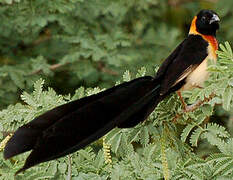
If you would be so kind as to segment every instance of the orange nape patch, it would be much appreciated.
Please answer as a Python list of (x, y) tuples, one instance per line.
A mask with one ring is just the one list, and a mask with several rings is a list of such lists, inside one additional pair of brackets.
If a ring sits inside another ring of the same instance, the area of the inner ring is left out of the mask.
[(203, 37), (203, 39), (204, 39), (209, 42), (215, 52), (218, 48), (218, 42), (214, 36), (208, 35), (204, 35), (200, 33), (196, 30), (196, 24), (197, 16), (195, 16), (192, 21), (189, 32), (189, 34), (199, 35)]
[(197, 32), (196, 28), (196, 24), (197, 16), (195, 16), (192, 21), (189, 32), (189, 34), (201, 34)]

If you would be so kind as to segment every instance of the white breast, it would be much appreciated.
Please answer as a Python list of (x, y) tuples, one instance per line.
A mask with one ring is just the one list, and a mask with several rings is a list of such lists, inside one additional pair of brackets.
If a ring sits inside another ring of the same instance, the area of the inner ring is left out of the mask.
[(195, 87), (202, 87), (204, 82), (204, 81), (208, 79), (209, 74), (207, 70), (208, 62), (208, 60), (214, 60), (216, 63), (217, 58), (215, 53), (211, 46), (208, 46), (208, 54), (209, 54), (205, 59), (193, 72), (188, 75), (186, 79), (186, 84), (180, 89), (183, 90), (189, 90)]

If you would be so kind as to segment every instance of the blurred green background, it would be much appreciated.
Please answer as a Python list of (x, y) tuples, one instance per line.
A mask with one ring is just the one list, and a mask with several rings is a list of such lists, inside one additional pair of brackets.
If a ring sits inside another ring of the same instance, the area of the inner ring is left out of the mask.
[(187, 35), (190, 23), (193, 17), (200, 9), (212, 9), (216, 11), (221, 18), (221, 28), (217, 36), (219, 42), (229, 41), (233, 43), (233, 21), (232, 17), (233, 11), (233, 0), (204, 0), (200, 1), (188, 0), (49, 0), (0, 0), (0, 109), (4, 108), (8, 105), (20, 101), (19, 95), (25, 90), (28, 92), (32, 91), (32, 86), (35, 81), (41, 77), (46, 80), (46, 85), (55, 89), (58, 93), (63, 94), (73, 93), (79, 86), (92, 87), (98, 86), (107, 88), (113, 86), (126, 69), (133, 73), (143, 65), (149, 70), (150, 75), (154, 75), (154, 70)]

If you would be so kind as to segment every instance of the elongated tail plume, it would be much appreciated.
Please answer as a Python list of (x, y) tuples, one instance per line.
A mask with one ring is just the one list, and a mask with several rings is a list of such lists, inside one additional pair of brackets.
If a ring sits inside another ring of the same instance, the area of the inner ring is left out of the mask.
[(82, 148), (101, 137), (115, 127), (125, 128), (134, 126), (140, 122), (146, 119), (148, 115), (152, 112), (160, 100), (159, 91), (160, 87), (156, 80), (149, 76), (145, 76), (119, 85), (94, 95), (83, 98), (57, 107), (43, 114), (27, 124), (19, 128), (7, 144), (4, 151), (4, 157), (7, 159), (27, 151), (32, 150), (26, 161), (24, 167), (17, 172), (18, 173), (25, 170), (37, 164), (58, 158), (76, 151)]

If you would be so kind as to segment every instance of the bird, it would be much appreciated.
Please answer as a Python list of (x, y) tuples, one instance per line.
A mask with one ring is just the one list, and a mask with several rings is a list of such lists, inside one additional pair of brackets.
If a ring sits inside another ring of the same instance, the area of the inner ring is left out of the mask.
[(193, 19), (191, 23), (188, 35), (163, 62), (154, 76), (143, 76), (121, 84), (95, 94), (72, 101), (54, 108), (37, 117), (28, 123), (18, 128), (7, 143), (4, 149), (4, 158), (7, 159), (27, 151), (31, 151), (25, 162), (23, 167), (16, 172), (17, 174), (27, 169), (40, 163), (56, 159), (74, 152), (83, 148), (100, 138), (114, 128), (131, 128), (144, 121), (153, 111), (160, 102), (169, 95), (174, 92), (180, 93), (181, 91), (188, 90), (198, 87), (202, 87), (204, 82), (208, 77), (207, 65), (208, 59), (217, 60), (216, 50), (218, 49), (218, 42), (216, 39), (216, 33), (219, 28), (220, 17), (213, 10), (203, 9)]

